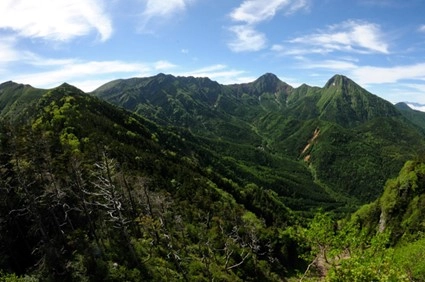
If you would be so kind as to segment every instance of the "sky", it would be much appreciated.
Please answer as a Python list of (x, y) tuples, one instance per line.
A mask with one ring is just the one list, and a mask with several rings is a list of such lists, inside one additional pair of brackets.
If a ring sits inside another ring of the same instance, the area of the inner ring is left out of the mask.
[(52, 88), (66, 82), (88, 92), (113, 79), (151, 76), (161, 73), (183, 76), (208, 77), (223, 84), (251, 82), (265, 73), (274, 73), (283, 81), (295, 87), (305, 83), (312, 86), (322, 86), (335, 74), (345, 75), (369, 91), (391, 102), (408, 101), (425, 104), (425, 1), (419, 0), (172, 0), (0, 0), (0, 82), (11, 80), (41, 88)]

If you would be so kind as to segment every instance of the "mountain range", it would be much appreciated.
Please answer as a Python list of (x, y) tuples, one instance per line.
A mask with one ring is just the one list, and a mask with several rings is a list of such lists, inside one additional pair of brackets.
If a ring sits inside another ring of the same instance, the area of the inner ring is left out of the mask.
[[(414, 115), (425, 116), (410, 109), (404, 111), (362, 88), (347, 77), (335, 75), (322, 88), (305, 85), (295, 88), (279, 80), (275, 75), (268, 73), (251, 83), (230, 85), (221, 85), (206, 78), (178, 77), (161, 74), (154, 77), (113, 81), (100, 87), (90, 94), (141, 115), (160, 124), (189, 130), (194, 135), (204, 139), (206, 144), (219, 155), (236, 159), (241, 170), (238, 174), (252, 173), (252, 164), (261, 165), (262, 172), (270, 180), (279, 172), (279, 179), (291, 179), (293, 175), (299, 174), (312, 183), (298, 187), (291, 183), (261, 182), (284, 196), (289, 196), (289, 201), (299, 198), (304, 201), (307, 195), (313, 196), (312, 190), (338, 199), (349, 198), (361, 202), (372, 200), (378, 196), (386, 180), (395, 175), (406, 160), (416, 157), (424, 149), (422, 125)], [(249, 167), (248, 171), (239, 165), (242, 161)], [(304, 192), (306, 186), (311, 188)]]
[[(315, 250), (314, 245), (304, 246), (309, 237), (298, 237), (313, 229), (317, 213), (332, 214), (333, 225), (362, 227), (372, 239), (378, 231), (391, 230), (390, 243), (393, 247), (404, 238), (419, 240), (414, 234), (423, 230), (420, 218), (421, 210), (425, 127), (425, 113), (413, 110), (405, 103), (393, 104), (367, 91), (345, 76), (335, 75), (321, 88), (304, 84), (295, 88), (268, 72), (251, 83), (223, 85), (206, 78), (183, 77), (161, 74), (151, 77), (113, 80), (88, 94), (66, 83), (52, 89), (40, 89), (10, 81), (0, 84), (0, 181), (4, 197), (0, 204), (1, 268), (3, 276), (25, 279), (24, 275), (54, 281), (130, 281), (161, 280), (166, 274), (169, 280), (282, 281), (310, 267), (306, 254)], [(330, 264), (326, 267), (337, 272), (339, 267)], [(338, 234), (335, 230), (328, 237)]]

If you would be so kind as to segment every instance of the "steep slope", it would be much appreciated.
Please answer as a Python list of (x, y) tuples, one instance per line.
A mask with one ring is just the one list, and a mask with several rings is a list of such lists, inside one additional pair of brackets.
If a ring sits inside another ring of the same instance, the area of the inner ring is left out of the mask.
[(425, 164), (420, 161), (407, 161), (396, 178), (388, 180), (385, 185), (383, 193), (376, 201), (364, 206), (352, 216), (353, 220), (368, 228), (371, 233), (377, 232), (390, 231), (392, 238), (392, 243), (395, 244), (401, 240), (407, 242), (421, 238), (420, 234), (425, 231), (424, 219), (425, 209), (423, 204), (425, 201)]
[(340, 75), (336, 75), (327, 82), (322, 91), (322, 94), (317, 104), (320, 114), (320, 119), (328, 120), (339, 124), (345, 127), (352, 127), (373, 119), (380, 117), (395, 117), (400, 116), (400, 113), (396, 110), (392, 104), (368, 92), (347, 77)]
[[(340, 75), (333, 76), (323, 88), (303, 85), (295, 89), (281, 81), (274, 74), (265, 74), (252, 83), (228, 85), (220, 85), (204, 78), (187, 78), (159, 75), (154, 77), (121, 81), (121, 87), (115, 81), (113, 90), (107, 85), (95, 90), (92, 94), (151, 118), (156, 121), (173, 126), (187, 128), (198, 137), (203, 139), (210, 150), (232, 162), (234, 167), (241, 167), (242, 178), (247, 178), (246, 171), (262, 179), (281, 179), (273, 182), (262, 181), (261, 186), (270, 187), (289, 200), (305, 196), (310, 199), (307, 187), (311, 187), (314, 196), (320, 193), (326, 198), (314, 197), (321, 202), (330, 196), (339, 201), (370, 201), (378, 196), (386, 179), (395, 175), (406, 160), (413, 158), (424, 149), (424, 135), (390, 103), (370, 93), (348, 78)], [(119, 101), (130, 94), (141, 102), (131, 107)], [(154, 89), (143, 85), (147, 81), (158, 86)], [(259, 162), (262, 167), (255, 167)], [(298, 175), (295, 180), (292, 175)]]
[(410, 108), (406, 103), (400, 102), (395, 105), (395, 106), (401, 113), (404, 117), (413, 123), (418, 126), (423, 130), (425, 130), (425, 113), (420, 111), (415, 110)]
[(5, 118), (14, 119), (23, 114), (24, 114), (24, 111), (30, 109), (27, 104), (30, 104), (35, 100), (39, 99), (44, 91), (43, 90), (34, 88), (29, 85), (25, 85), (12, 82), (13, 81), (10, 81), (0, 84), (0, 116)]
[(310, 249), (310, 263), (300, 280), (325, 281), (423, 281), (425, 274), (425, 265), (422, 259), (425, 251), (425, 240), (423, 234), (425, 227), (424, 217), (425, 213), (425, 164), (423, 160), (407, 161), (396, 178), (388, 180), (381, 196), (375, 201), (362, 207), (350, 217), (340, 220), (336, 220), (328, 213), (317, 213), (314, 218), (307, 224), (307, 228), (299, 227), (297, 232), (292, 232), (302, 246), (304, 245)]
[(29, 115), (25, 106), (21, 104), (24, 117), (15, 122), (0, 120), (0, 187), (3, 197), (0, 203), (0, 271), (32, 275), (28, 278), (55, 281), (162, 281), (166, 272), (168, 280), (217, 280), (246, 281), (254, 278), (266, 281), (280, 281), (288, 268), (293, 268), (298, 261), (292, 241), (282, 234), (281, 227), (291, 225), (296, 221), (296, 216), (282, 203), (282, 199), (270, 190), (262, 189), (253, 184), (241, 186), (238, 181), (222, 177), (214, 168), (203, 166), (204, 158), (218, 162), (213, 154), (198, 145), (198, 140), (186, 131), (177, 132), (159, 126), (143, 118), (86, 94), (74, 87), (65, 84), (53, 89), (39, 91), (41, 97), (25, 105), (32, 108)]
[[(424, 137), (422, 132), (416, 126), (404, 119), (398, 110), (390, 103), (368, 92), (349, 79), (343, 76), (337, 75), (330, 79), (322, 89), (302, 86), (294, 91), (293, 95), (302, 97), (294, 97), (291, 105), (290, 113), (295, 120), (306, 119), (314, 125), (308, 129), (311, 137), (313, 132), (320, 129), (318, 138), (306, 148), (295, 148), (303, 159), (307, 159), (318, 178), (328, 184), (333, 190), (355, 196), (356, 198), (368, 201), (378, 196), (383, 185), (388, 177), (394, 177), (405, 161), (423, 153)], [(305, 127), (301, 131), (297, 129), (290, 138), (307, 138), (303, 134)], [(282, 143), (297, 144), (291, 140), (286, 140)], [(384, 173), (376, 173), (385, 169)]]
[[(210, 132), (209, 136), (221, 135), (224, 139), (229, 134), (234, 137), (240, 134), (249, 139), (258, 139), (245, 125), (232, 122), (232, 117), (225, 113), (235, 111), (235, 99), (226, 94), (227, 89), (217, 83), (205, 78), (196, 79), (192, 77), (175, 77), (170, 75), (158, 74), (157, 76), (145, 78), (136, 78), (125, 80), (119, 80), (108, 83), (93, 92), (95, 95), (110, 102), (121, 106), (155, 121), (163, 125), (174, 125), (187, 128), (192, 131)], [(224, 108), (226, 111), (217, 111), (217, 108)]]
[[(233, 95), (246, 101), (245, 106), (261, 106), (262, 109), (269, 110), (276, 110), (285, 108), (287, 99), (293, 90), (291, 86), (282, 81), (275, 75), (270, 73), (266, 73), (253, 82), (241, 84), (235, 84), (227, 86), (232, 90)], [(259, 111), (255, 108), (250, 108), (249, 111), (254, 113), (247, 115), (246, 110), (240, 109), (240, 117), (244, 119), (248, 117), (254, 117)]]
[[(237, 179), (242, 183), (247, 184), (253, 183), (266, 189), (271, 189), (279, 193), (290, 207), (300, 210), (307, 210), (316, 208), (320, 206), (328, 207), (333, 209), (342, 205), (334, 199), (319, 185), (315, 183), (313, 178), (305, 165), (294, 159), (289, 158), (284, 155), (275, 153), (269, 145), (269, 141), (262, 135), (262, 131), (251, 121), (273, 109), (277, 109), (278, 104), (285, 100), (287, 95), (286, 89), (292, 89), (273, 75), (268, 74), (249, 84), (227, 86), (221, 85), (206, 78), (180, 77), (160, 74), (154, 77), (116, 81), (105, 85), (96, 90), (92, 94), (133, 111), (158, 123), (179, 128), (179, 130), (188, 130), (201, 140), (204, 147), (221, 161), (206, 161), (205, 165), (218, 169), (217, 165), (225, 167), (219, 171), (228, 178)], [(262, 103), (260, 98), (270, 95), (274, 97), (275, 93), (279, 98), (281, 102)], [(137, 98), (137, 104), (119, 103), (130, 95)], [(262, 92), (266, 90), (271, 92)]]

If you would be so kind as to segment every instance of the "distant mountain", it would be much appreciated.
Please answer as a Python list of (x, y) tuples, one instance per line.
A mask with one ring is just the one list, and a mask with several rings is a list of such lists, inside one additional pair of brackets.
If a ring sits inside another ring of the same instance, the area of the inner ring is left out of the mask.
[(425, 130), (425, 112), (417, 110), (411, 107), (409, 103), (404, 102), (400, 102), (395, 105), (395, 106), (401, 113), (404, 117), (410, 121), (424, 130)]
[(425, 112), (425, 104), (418, 103), (412, 102), (403, 102), (406, 104), (411, 108), (415, 110), (416, 110), (420, 111)]
[(41, 89), (36, 89), (29, 85), (20, 84), (10, 81), (0, 84), (0, 116), (14, 119), (22, 114), (32, 108), (27, 106), (39, 98), (45, 91)]
[[(203, 138), (210, 149), (232, 162), (241, 169), (237, 173), (247, 180), (247, 173), (254, 175), (264, 175), (268, 182), (262, 182), (261, 186), (270, 187), (291, 201), (298, 197), (308, 197), (309, 192), (297, 186), (301, 179), (312, 179), (315, 185), (309, 186), (323, 195), (330, 195), (339, 201), (369, 201), (378, 196), (383, 185), (388, 177), (394, 176), (406, 160), (414, 157), (424, 149), (424, 134), (402, 115), (394, 105), (365, 90), (347, 77), (335, 75), (322, 88), (305, 85), (295, 88), (279, 80), (275, 75), (268, 73), (250, 83), (227, 85), (221, 85), (206, 78), (176, 77), (161, 74), (157, 76), (111, 82), (96, 90), (91, 94), (126, 108), (164, 125), (186, 128), (198, 137)], [(252, 170), (252, 165), (260, 162), (262, 168)], [(296, 174), (305, 175), (294, 180), (288, 181)], [(263, 152), (261, 156), (251, 152)]]
[(346, 77), (340, 75), (336, 75), (327, 82), (322, 91), (322, 94), (317, 105), (319, 108), (320, 118), (335, 121), (339, 124), (345, 127), (350, 127), (358, 125), (370, 120), (381, 117), (395, 117), (400, 116), (398, 112), (392, 105), (392, 104), (374, 95), (363, 89), (353, 81)]
[[(333, 206), (337, 203), (321, 186), (315, 183), (314, 179), (304, 164), (295, 159), (275, 154), (262, 134), (251, 121), (270, 109), (276, 110), (285, 105), (286, 89), (292, 89), (275, 76), (268, 74), (249, 84), (224, 86), (207, 78), (177, 77), (169, 75), (160, 74), (154, 77), (114, 81), (103, 86), (96, 90), (92, 94), (133, 111), (164, 126), (172, 126), (188, 130), (202, 140), (203, 145), (223, 159), (226, 164), (231, 167), (232, 174), (227, 176), (241, 181), (247, 184), (252, 182), (262, 187), (271, 188), (287, 199), (287, 204), (292, 207)], [(263, 172), (252, 170), (253, 165)], [(274, 98), (277, 92), (281, 95), (279, 99)], [(265, 89), (270, 92), (261, 92)], [(271, 86), (265, 83), (270, 82)]]

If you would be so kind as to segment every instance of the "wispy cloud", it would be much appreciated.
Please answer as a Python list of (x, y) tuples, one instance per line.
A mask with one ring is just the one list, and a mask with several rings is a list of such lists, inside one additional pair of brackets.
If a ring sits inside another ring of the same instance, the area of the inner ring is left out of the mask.
[(180, 12), (185, 10), (189, 1), (187, 0), (170, 0), (166, 1), (150, 0), (146, 0), (146, 7), (143, 14), (149, 18), (154, 17), (163, 17), (172, 15), (177, 12)]
[(240, 6), (232, 11), (230, 15), (233, 21), (242, 22), (249, 24), (256, 24), (260, 22), (272, 19), (276, 14), (279, 11), (286, 8), (286, 14), (294, 13), (298, 10), (305, 8), (310, 4), (307, 0), (300, 0), (296, 1), (292, 0), (272, 0), (268, 1), (258, 0), (248, 0), (243, 2)]
[(155, 61), (154, 66), (155, 70), (160, 70), (158, 71), (165, 70), (169, 70), (174, 68), (177, 67), (176, 65), (168, 61), (164, 60), (161, 60), (156, 62)]
[(342, 60), (323, 60), (325, 61), (311, 62), (305, 62), (300, 65), (300, 68), (311, 69), (321, 69), (331, 71), (349, 71), (358, 68), (358, 66), (354, 63), (350, 61)]
[(414, 104), (408, 103), (408, 106), (413, 109), (416, 110), (420, 111), (425, 112), (425, 106), (423, 105)]
[(17, 60), (19, 58), (19, 54), (18, 53), (15, 49), (15, 42), (16, 42), (15, 38), (11, 37), (4, 37), (0, 38), (0, 66), (1, 66), (6, 63)]
[(265, 48), (266, 44), (266, 37), (263, 33), (259, 32), (252, 27), (248, 25), (237, 25), (232, 27), (228, 29), (236, 36), (229, 43), (228, 41), (228, 46), (231, 50), (235, 52), (252, 51), (257, 51)]
[(257, 51), (266, 47), (266, 36), (263, 32), (258, 31), (256, 25), (262, 22), (270, 20), (281, 10), (285, 10), (284, 14), (292, 14), (299, 10), (307, 8), (310, 2), (309, 0), (272, 0), (268, 1), (258, 0), (245, 0), (241, 5), (233, 10), (230, 14), (231, 21), (238, 23), (230, 27), (229, 30), (235, 37), (228, 43), (228, 47), (234, 52), (253, 51)]
[(164, 21), (164, 19), (169, 19), (173, 16), (177, 14), (185, 11), (189, 5), (197, 0), (169, 0), (165, 1), (153, 0), (142, 0), (145, 2), (145, 6), (144, 10), (142, 14), (142, 24), (141, 28), (142, 30), (146, 29), (148, 24), (156, 17), (159, 21)]
[(207, 77), (220, 83), (225, 84), (242, 83), (254, 81), (257, 77), (247, 76), (246, 71), (230, 68), (229, 66), (222, 64), (213, 65), (189, 71), (183, 72), (178, 73), (178, 75), (186, 76), (203, 77)]
[(421, 25), (418, 29), (419, 32), (425, 32), (425, 24)]
[(338, 24), (329, 26), (326, 30), (320, 30), (316, 33), (295, 38), (289, 41), (290, 44), (296, 44), (300, 45), (302, 50), (307, 50), (303, 47), (308, 46), (318, 48), (321, 52), (328, 53), (338, 51), (360, 53), (376, 53), (389, 54), (389, 48), (388, 43), (383, 39), (385, 37), (378, 24), (355, 20), (349, 20)]
[(296, 66), (300, 69), (317, 69), (331, 72), (332, 71), (341, 71), (348, 76), (357, 82), (365, 86), (368, 85), (392, 83), (402, 83), (406, 84), (408, 80), (411, 86), (413, 81), (419, 81), (420, 83), (415, 85), (422, 85), (425, 81), (425, 62), (414, 64), (391, 66), (383, 67), (385, 66), (379, 66), (363, 65), (359, 64), (358, 60), (351, 58), (347, 58), (320, 60), (309, 59), (302, 57)]
[(357, 80), (361, 83), (366, 84), (395, 83), (404, 80), (420, 80), (425, 82), (425, 63), (417, 63), (417, 64), (388, 67), (361, 66), (351, 71), (353, 79)]
[(414, 89), (420, 90), (421, 92), (425, 93), (425, 84), (406, 84), (406, 86), (408, 86)]
[[(48, 70), (37, 70), (32, 73), (22, 74), (13, 77), (12, 80), (23, 83), (28, 83), (36, 87), (47, 88), (55, 87), (63, 82), (71, 83), (85, 91), (91, 91), (103, 84), (113, 79), (127, 77), (146, 76), (155, 74), (159, 70), (167, 70), (176, 66), (168, 61), (160, 61), (148, 63), (146, 62), (128, 62), (116, 60), (108, 61), (90, 61), (67, 59), (53, 60), (46, 59), (46, 64), (40, 64), (39, 60), (34, 61), (39, 69), (47, 68)], [(67, 62), (65, 65), (60, 62)], [(30, 65), (32, 62), (28, 62)]]
[(201, 77), (207, 77), (220, 83), (225, 84), (242, 83), (254, 81), (256, 77), (247, 75), (247, 71), (232, 68), (223, 64), (212, 65), (193, 70), (183, 70), (178, 66), (164, 60), (153, 62), (135, 62), (131, 63), (123, 61), (94, 61), (68, 60), (68, 64), (55, 66), (54, 60), (50, 60), (46, 66), (49, 70), (14, 76), (12, 80), (21, 83), (31, 84), (36, 87), (45, 88), (51, 88), (59, 85), (65, 81), (87, 92), (91, 91), (114, 79), (129, 77), (144, 77), (157, 74), (158, 70), (170, 73), (172, 69), (174, 75)]
[(112, 24), (100, 0), (73, 0), (75, 1), (59, 0), (25, 1), (5, 0), (0, 1), (0, 29), (16, 32), (19, 36), (33, 38), (40, 38), (58, 41), (67, 41), (76, 37), (89, 34), (92, 30), (96, 30), (100, 35), (102, 41), (107, 40), (112, 35)]
[(425, 62), (420, 63), (385, 67), (383, 66), (360, 65), (357, 61), (348, 59), (332, 60), (310, 60), (305, 58), (298, 63), (298, 69), (318, 69), (322, 75), (326, 73), (330, 75), (337, 72), (346, 75), (363, 87), (377, 94), (385, 97), (392, 102), (407, 101), (421, 101), (425, 104)]
[(24, 50), (19, 50), (16, 46), (18, 42), (17, 38), (13, 36), (4, 36), (0, 38), (0, 74), (8, 74), (12, 66), (16, 65), (16, 62), (21, 62), (29, 60), (34, 60), (35, 56), (32, 52)]
[(291, 44), (286, 45), (282, 44), (275, 44), (269, 49), (272, 51), (281, 56), (298, 56), (316, 54), (325, 54), (330, 52), (327, 48), (319, 46), (309, 46), (295, 45), (295, 46)]

